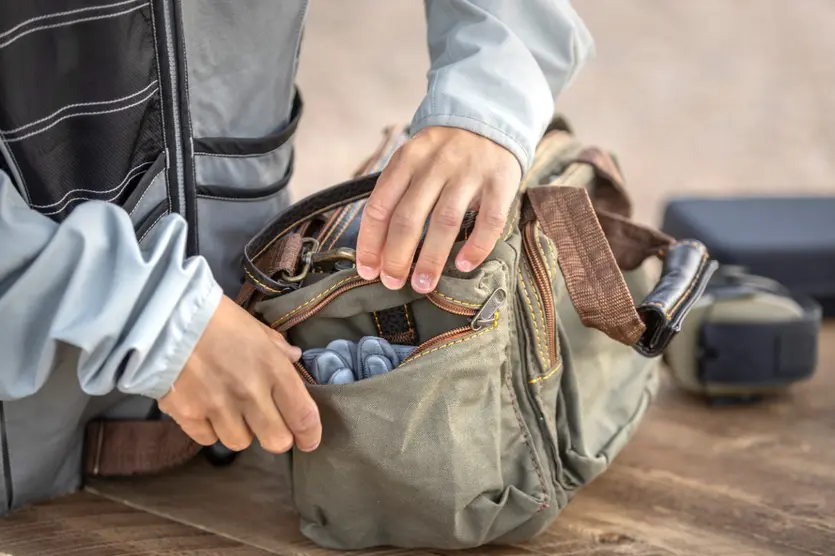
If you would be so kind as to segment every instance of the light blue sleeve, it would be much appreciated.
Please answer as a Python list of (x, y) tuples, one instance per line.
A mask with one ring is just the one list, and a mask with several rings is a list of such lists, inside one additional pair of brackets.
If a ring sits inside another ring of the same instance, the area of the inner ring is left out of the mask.
[(568, 0), (425, 0), (428, 45), (431, 63), (427, 93), (412, 121), (412, 135), (429, 126), (445, 126), (462, 128), (486, 137), (505, 147), (517, 157), (524, 171), (529, 168), (537, 144), (554, 114), (555, 100), (572, 81), (586, 61), (595, 53), (590, 33)]
[(0, 401), (9, 401), (37, 393), (59, 362), (64, 369), (69, 361), (76, 370), (82, 390), (91, 395), (103, 395), (114, 390), (156, 398), (165, 394), (187, 360), (221, 298), (221, 289), (216, 283), (204, 258), (185, 259), (186, 223), (176, 214), (162, 219), (140, 248), (127, 212), (115, 205), (101, 202), (83, 202), (60, 225), (28, 207), (5, 172), (0, 174), (0, 361)]

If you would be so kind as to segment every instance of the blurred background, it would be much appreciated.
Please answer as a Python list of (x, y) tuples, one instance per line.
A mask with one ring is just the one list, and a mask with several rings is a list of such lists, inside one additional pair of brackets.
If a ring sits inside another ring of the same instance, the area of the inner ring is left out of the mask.
[[(830, 0), (665, 0), (574, 0), (574, 5), (595, 38), (597, 54), (557, 103), (582, 139), (617, 153), (636, 207), (636, 218), (646, 223), (659, 224), (665, 199), (673, 195), (696, 194), (727, 195), (742, 193), (793, 194), (835, 192), (835, 32), (835, 3)], [(422, 0), (311, 0), (298, 78), (306, 104), (297, 144), (297, 169), (291, 190), (295, 199), (344, 180), (377, 145), (383, 125), (409, 121), (424, 93), (428, 63)]]

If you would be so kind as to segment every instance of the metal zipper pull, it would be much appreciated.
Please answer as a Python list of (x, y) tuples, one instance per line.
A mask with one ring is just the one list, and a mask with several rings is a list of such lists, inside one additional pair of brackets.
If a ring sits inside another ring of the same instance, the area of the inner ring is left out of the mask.
[(493, 323), (497, 310), (506, 302), (507, 294), (503, 287), (495, 290), (479, 310), (471, 322), (471, 328), (476, 332), (486, 325)]

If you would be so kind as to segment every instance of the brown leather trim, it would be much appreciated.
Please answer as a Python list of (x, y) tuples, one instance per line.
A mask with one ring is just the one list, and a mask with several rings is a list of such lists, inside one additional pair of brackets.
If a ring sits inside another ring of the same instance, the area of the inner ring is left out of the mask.
[[(290, 233), (274, 243), (258, 257), (254, 265), (268, 276), (274, 276), (279, 272), (286, 272), (292, 274), (296, 268), (302, 252), (302, 236), (298, 233)], [(252, 295), (257, 291), (251, 282), (245, 280), (236, 299), (237, 304), (246, 307)]]

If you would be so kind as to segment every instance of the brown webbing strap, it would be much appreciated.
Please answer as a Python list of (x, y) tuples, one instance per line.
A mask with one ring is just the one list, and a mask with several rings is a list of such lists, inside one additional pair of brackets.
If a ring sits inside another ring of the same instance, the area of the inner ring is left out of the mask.
[[(639, 340), (646, 328), (637, 311), (609, 242), (586, 190), (581, 187), (531, 187), (527, 192), (527, 199), (543, 231), (556, 245), (558, 263), (564, 275), (569, 296), (584, 325), (602, 331), (613, 339), (627, 345), (632, 345)], [(647, 252), (646, 245), (642, 247), (633, 243), (628, 248), (616, 242), (621, 257), (631, 262), (641, 255), (635, 255), (636, 251)], [(624, 219), (613, 233), (624, 233), (630, 223)], [(608, 214), (605, 218), (607, 225), (613, 221)]]
[(85, 472), (87, 476), (125, 476), (155, 473), (184, 464), (196, 456), (202, 447), (185, 434), (176, 422), (167, 420), (143, 421), (94, 420), (87, 425), (85, 437)]

